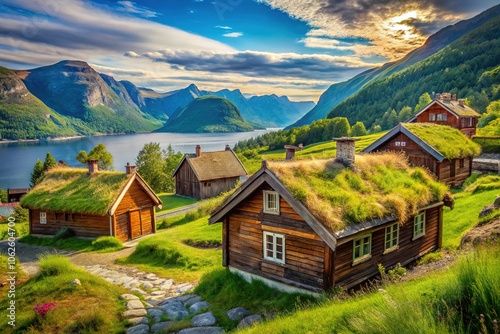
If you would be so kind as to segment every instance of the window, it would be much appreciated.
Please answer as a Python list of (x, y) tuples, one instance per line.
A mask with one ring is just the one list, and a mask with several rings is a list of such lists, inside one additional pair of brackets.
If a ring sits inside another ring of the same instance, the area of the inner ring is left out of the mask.
[(46, 212), (40, 212), (40, 224), (46, 224)]
[(401, 146), (401, 142), (400, 141), (396, 141), (395, 144), (397, 146)]
[(447, 121), (447, 114), (445, 113), (443, 114), (437, 114), (437, 121)]
[(468, 126), (471, 127), (473, 126), (473, 117), (469, 117), (468, 120)]
[(463, 158), (462, 157), (459, 161), (459, 166), (460, 168), (464, 168), (464, 163), (465, 159)]
[(268, 260), (278, 262), (284, 264), (285, 262), (285, 235), (268, 232), (264, 232), (264, 258)]
[(396, 223), (386, 227), (385, 232), (385, 250), (393, 249), (397, 247), (398, 243), (399, 235), (399, 225), (400, 224)]
[(401, 144), (401, 146), (404, 146), (402, 147), (406, 146), (406, 142), (402, 141)]
[(371, 257), (371, 233), (370, 235), (362, 237), (353, 241), (353, 263), (359, 262), (370, 257)]
[(416, 239), (420, 237), (425, 235), (425, 212), (419, 214), (414, 217), (414, 228), (413, 239)]
[(264, 191), (264, 212), (266, 213), (279, 214), (279, 196), (277, 192), (275, 191)]
[(435, 121), (436, 119), (436, 115), (434, 114), (429, 114), (429, 120), (431, 121)]
[(397, 146), (404, 146), (402, 147), (406, 146), (406, 142), (402, 141), (396, 141), (395, 144)]

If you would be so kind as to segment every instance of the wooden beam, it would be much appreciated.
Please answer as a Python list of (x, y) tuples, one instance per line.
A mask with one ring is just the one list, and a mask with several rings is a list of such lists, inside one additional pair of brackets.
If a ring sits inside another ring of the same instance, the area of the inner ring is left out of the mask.
[(443, 225), (443, 207), (442, 205), (439, 209), (438, 218), (438, 225), (437, 244), (437, 248), (440, 249), (442, 248), (442, 243)]
[(332, 279), (333, 277), (333, 253), (331, 249), (328, 245), (325, 245), (324, 260), (324, 266), (323, 285), (323, 289), (326, 291), (330, 289), (333, 285)]
[(222, 251), (223, 249), (222, 256), (222, 266), (227, 267), (229, 263), (229, 243), (228, 245), (229, 237), (229, 231), (228, 233), (229, 227), (229, 218), (225, 217), (223, 222), (222, 235)]

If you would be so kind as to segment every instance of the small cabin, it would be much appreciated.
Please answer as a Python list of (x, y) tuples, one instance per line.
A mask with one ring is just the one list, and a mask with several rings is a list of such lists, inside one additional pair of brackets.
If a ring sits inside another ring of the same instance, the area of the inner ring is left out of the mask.
[[(414, 173), (415, 169), (400, 161), (395, 154), (355, 156), (353, 152), (346, 157), (340, 156), (336, 159), (269, 162), (264, 161), (261, 169), (252, 176), (229, 197), (212, 213), (208, 224), (222, 223), (223, 266), (249, 280), (256, 279), (281, 290), (320, 293), (336, 286), (350, 288), (378, 274), (378, 263), (389, 269), (399, 263), (405, 265), (425, 254), (441, 247), (442, 231), (442, 210), (446, 187), (421, 170), (422, 178), (415, 179), (414, 188), (406, 183), (408, 173)], [(383, 185), (371, 182), (370, 178), (387, 179), (384, 172), (391, 172), (391, 186), (382, 190)], [(418, 191), (423, 184), (426, 190), (424, 195)], [(363, 187), (357, 187), (358, 181)]]
[(28, 188), (8, 188), (7, 191), (7, 202), (9, 203), (16, 202), (20, 202), (21, 197), (28, 193), (30, 189)]
[(480, 114), (471, 108), (465, 105), (465, 99), (457, 99), (455, 94), (445, 93), (440, 94), (436, 94), (434, 100), (408, 120), (409, 123), (431, 123), (450, 126), (459, 130), (466, 136), (470, 138), (476, 134), (476, 128)]
[(449, 185), (455, 185), (460, 184), (472, 174), (472, 159), (480, 153), (480, 147), (458, 130), (447, 126), (428, 123), (401, 123), (363, 150), (361, 151), (366, 153), (388, 151), (404, 152), (413, 166), (418, 166), (425, 167), (437, 177), (437, 179)]
[(235, 187), (239, 180), (244, 181), (247, 177), (247, 173), (243, 165), (231, 148), (227, 144), (224, 151), (208, 152), (202, 152), (201, 146), (197, 144), (195, 154), (185, 154), (172, 175), (175, 179), (176, 189), (176, 194), (181, 196), (192, 197), (198, 199), (204, 199), (216, 196)]
[(123, 242), (156, 232), (156, 222), (155, 207), (161, 207), (161, 201), (150, 187), (135, 170), (134, 166), (127, 164), (126, 172), (106, 171), (99, 171), (97, 160), (89, 160), (88, 169), (59, 167), (55, 167), (46, 172), (42, 181), (23, 197), (20, 204), (29, 210), (29, 220), (30, 234), (54, 235), (57, 231), (64, 227), (71, 228), (77, 237), (87, 237), (114, 236)]

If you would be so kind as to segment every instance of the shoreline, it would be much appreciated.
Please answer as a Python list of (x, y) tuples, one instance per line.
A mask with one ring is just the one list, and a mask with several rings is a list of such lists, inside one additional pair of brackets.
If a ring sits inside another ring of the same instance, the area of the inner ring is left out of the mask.
[(80, 136), (60, 137), (51, 138), (43, 139), (28, 139), (8, 140), (0, 140), (0, 146), (1, 144), (22, 143), (34, 143), (48, 141), (64, 141), (69, 140), (82, 138), (87, 137), (82, 135)]

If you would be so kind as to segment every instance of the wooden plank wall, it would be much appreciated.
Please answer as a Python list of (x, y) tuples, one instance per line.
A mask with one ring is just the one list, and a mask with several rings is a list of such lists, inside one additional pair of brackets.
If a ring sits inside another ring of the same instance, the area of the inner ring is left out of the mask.
[[(439, 180), (449, 185), (453, 186), (459, 184), (463, 182), (471, 175), (472, 157), (467, 157), (463, 159), (463, 168), (460, 167), (460, 159), (444, 160), (440, 164), (440, 169)], [(451, 171), (453, 163), (455, 170), (455, 174), (453, 177)]]
[(200, 183), (196, 176), (194, 172), (187, 161), (185, 160), (180, 167), (177, 172), (175, 176), (176, 180), (176, 193), (180, 195), (189, 197), (200, 198)]
[[(431, 106), (424, 112), (417, 117), (417, 123), (433, 123), (443, 125), (447, 125), (459, 129), (461, 128), (461, 124), (460, 120), (456, 116), (452, 114), (438, 104), (436, 103)], [(429, 114), (442, 114), (447, 113), (447, 121), (429, 121)], [(456, 103), (458, 102), (453, 102)]]
[(238, 176), (233, 178), (229, 178), (219, 179), (208, 181), (204, 181), (200, 182), (200, 199), (203, 199), (216, 196), (235, 187)]
[(53, 235), (60, 229), (64, 227), (68, 227), (74, 230), (76, 236), (85, 237), (96, 237), (106, 235), (110, 235), (109, 216), (103, 216), (79, 214), (67, 215), (63, 212), (43, 211), (46, 212), (46, 224), (40, 224), (40, 214), (41, 210), (29, 210), (31, 225), (31, 233), (36, 234)]
[(369, 278), (378, 274), (378, 270), (377, 266), (380, 262), (386, 269), (394, 266), (398, 263), (405, 264), (411, 262), (421, 254), (438, 248), (439, 224), (440, 210), (442, 210), (442, 206), (426, 210), (426, 216), (425, 235), (413, 241), (413, 218), (400, 227), (399, 234), (399, 249), (384, 255), (385, 227), (393, 223), (389, 223), (384, 225), (362, 233), (364, 235), (372, 234), (372, 246), (371, 253), (372, 257), (364, 262), (353, 265), (353, 244), (352, 237), (347, 239), (339, 239), (337, 248), (335, 252), (334, 274), (335, 280), (335, 285), (340, 285), (349, 288)]
[[(287, 284), (312, 290), (319, 291), (323, 288), (324, 280), (324, 257), (326, 245), (321, 239), (284, 200), (280, 198), (280, 215), (263, 214), (263, 189), (271, 189), (267, 186), (263, 186), (256, 191), (230, 213), (228, 220), (228, 264), (236, 268)], [(263, 259), (263, 231), (285, 234), (285, 264), (280, 264)]]
[(127, 212), (116, 216), (116, 229), (115, 236), (121, 241), (125, 241), (129, 239), (130, 238), (129, 229), (129, 216), (128, 212)]

